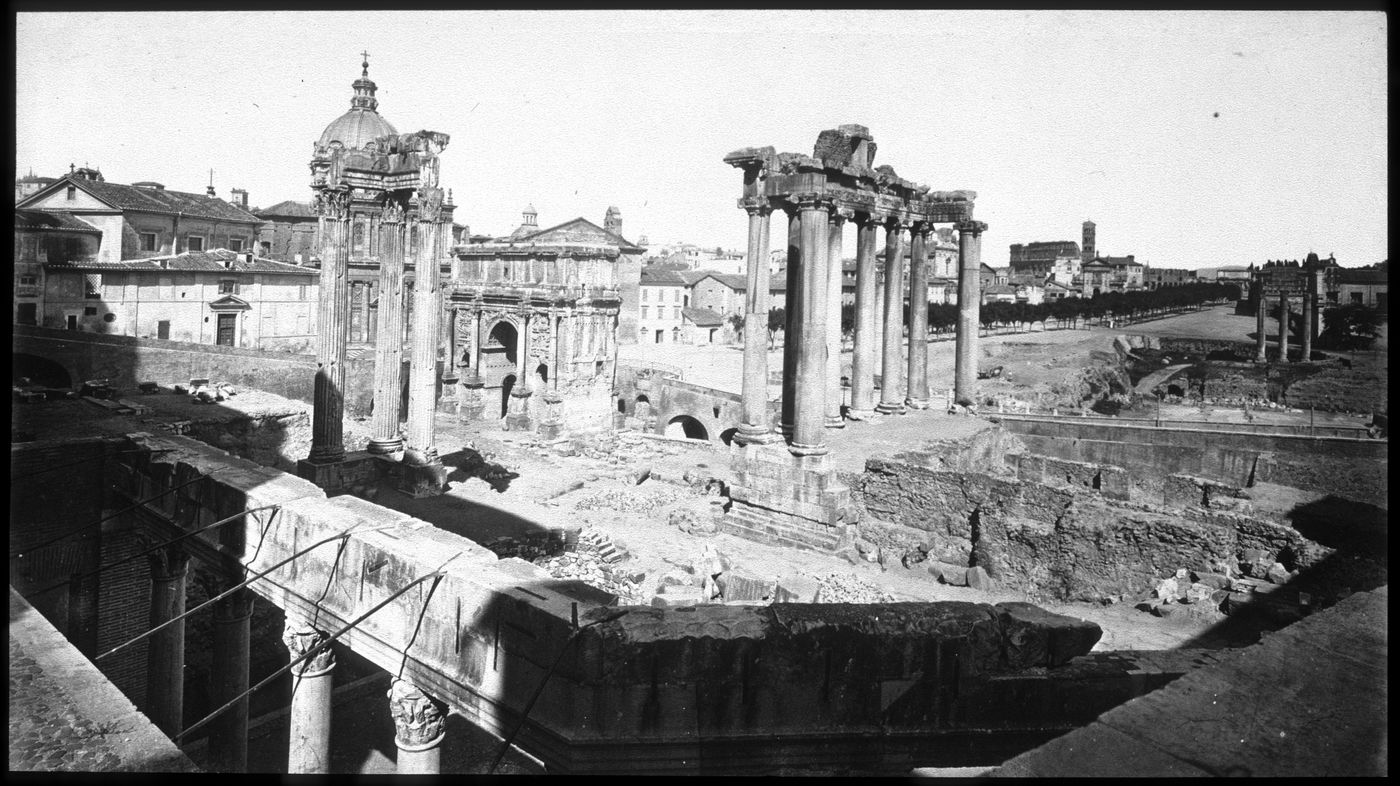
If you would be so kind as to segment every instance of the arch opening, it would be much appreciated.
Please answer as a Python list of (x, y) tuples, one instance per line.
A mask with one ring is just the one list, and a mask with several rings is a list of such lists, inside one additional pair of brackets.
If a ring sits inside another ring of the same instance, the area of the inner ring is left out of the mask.
[(734, 437), (737, 432), (738, 428), (730, 428), (721, 432), (719, 436), (722, 443), (728, 446), (733, 444)]
[(503, 377), (501, 388), (501, 409), (500, 416), (504, 417), (508, 414), (510, 397), (516, 382), (516, 378), (514, 374), (510, 374)]
[(12, 383), (17, 384), (27, 379), (30, 385), (46, 387), (71, 389), (74, 385), (70, 374), (61, 364), (41, 356), (22, 353), (12, 354)]
[(703, 424), (695, 418), (688, 415), (678, 415), (669, 421), (665, 430), (665, 436), (669, 437), (705, 441), (709, 441), (708, 433)]

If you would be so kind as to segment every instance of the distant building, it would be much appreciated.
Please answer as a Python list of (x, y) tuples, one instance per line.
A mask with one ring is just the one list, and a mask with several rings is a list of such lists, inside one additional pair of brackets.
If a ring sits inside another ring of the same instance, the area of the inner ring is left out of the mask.
[(14, 285), (14, 324), (39, 325), (45, 312), (44, 299), (46, 279), (44, 265), (49, 262), (63, 263), (71, 261), (97, 259), (103, 231), (68, 213), (18, 209), (15, 214)]
[(1025, 244), (1011, 244), (1010, 249), (1010, 266), (1015, 273), (1022, 274), (1050, 275), (1058, 260), (1065, 258), (1080, 259), (1080, 246), (1072, 241), (1038, 241)]
[(1149, 290), (1155, 290), (1164, 287), (1181, 286), (1197, 282), (1197, 275), (1195, 270), (1172, 268), (1159, 268), (1148, 265), (1143, 267), (1143, 286)]
[(1338, 275), (1340, 285), (1335, 303), (1364, 305), (1388, 312), (1388, 260), (1366, 268), (1340, 268)]
[(263, 257), (294, 264), (309, 265), (319, 255), (318, 242), (318, 216), (310, 203), (287, 200), (268, 207), (251, 211), (263, 222), (258, 233), (258, 253)]
[(1095, 257), (1092, 261), (1084, 263), (1081, 269), (1081, 280), (1077, 283), (1085, 297), (1112, 292), (1121, 292), (1134, 291), (1143, 289), (1143, 276), (1144, 264), (1136, 262), (1133, 254), (1125, 257)]
[(654, 265), (641, 269), (639, 285), (640, 298), (637, 325), (637, 340), (644, 343), (683, 343), (684, 309), (691, 307), (691, 285), (708, 276), (707, 272), (684, 270), (657, 270)]
[(235, 252), (250, 251), (257, 236), (259, 219), (244, 209), (209, 194), (197, 194), (167, 190), (163, 184), (147, 181), (127, 185), (106, 182), (99, 170), (83, 168), (37, 190), (17, 203), (16, 208), (68, 213), (101, 230), (102, 236), (97, 262), (114, 262), (222, 248)]
[(732, 315), (744, 315), (746, 305), (747, 277), (743, 275), (704, 271), (700, 271), (706, 274), (691, 286), (691, 303), (693, 307), (707, 309), (725, 316)]
[(57, 182), (57, 178), (35, 176), (31, 169), (28, 175), (15, 180), (15, 199), (16, 203), (47, 186)]
[(318, 281), (315, 270), (256, 257), (249, 251), (216, 250), (184, 252), (177, 255), (109, 262), (88, 258), (45, 261), (41, 325), (47, 327), (249, 348), (310, 347), (315, 334)]

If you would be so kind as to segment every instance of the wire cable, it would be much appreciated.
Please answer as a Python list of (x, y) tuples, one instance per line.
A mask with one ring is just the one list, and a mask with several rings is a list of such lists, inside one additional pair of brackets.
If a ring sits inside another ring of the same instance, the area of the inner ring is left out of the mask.
[(262, 578), (286, 564), (320, 546), (335, 540), (347, 538), (352, 535), (360, 534), (392, 528), (398, 525), (385, 525), (380, 527), (353, 531), (348, 531), (326, 538), (299, 551), (213, 597), (192, 609), (157, 626), (93, 658), (94, 662), (111, 655), (216, 602)]
[(270, 508), (281, 509), (279, 503), (262, 506), (237, 513), (213, 523), (163, 542), (136, 553), (88, 571), (74, 574), (68, 579), (30, 593), (30, 597), (40, 595), (82, 579), (99, 574), (103, 571), (129, 562), (175, 544), (180, 541), (211, 529), (225, 525), (249, 514)]
[(152, 455), (173, 452), (175, 448), (149, 450), (145, 448), (120, 451), (93, 456), (67, 463), (48, 467), (20, 475), (11, 475), (11, 482), (25, 479), (52, 471), (71, 467), (99, 459), (103, 459), (119, 455), (126, 455), (136, 453), (144, 453)]
[(387, 598), (321, 642), (312, 646), (306, 653), (292, 660), (286, 665), (243, 693), (177, 734), (173, 739), (178, 745), (194, 731), (206, 725), (216, 717), (235, 705), (245, 697), (268, 684), (285, 672), (317, 655), (346, 633), (415, 586), (429, 579), (443, 575), (441, 569), (416, 578)]
[(190, 480), (172, 487), (152, 497), (142, 500), (95, 521), (54, 537), (35, 545), (10, 553), (11, 559), (23, 556), (25, 552), (35, 551), (97, 526), (109, 520), (129, 512), (178, 490), (210, 477), (232, 467), (227, 467), (214, 470), (206, 474), (199, 475)]

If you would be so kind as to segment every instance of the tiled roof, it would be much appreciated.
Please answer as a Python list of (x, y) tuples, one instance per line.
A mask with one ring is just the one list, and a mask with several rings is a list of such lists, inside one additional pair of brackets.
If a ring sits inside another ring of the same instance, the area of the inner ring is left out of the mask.
[(1340, 273), (1340, 281), (1344, 284), (1388, 284), (1388, 271), (1371, 269), (1351, 269), (1341, 268)]
[(699, 327), (715, 327), (723, 324), (724, 319), (722, 315), (710, 309), (687, 307), (682, 310), (683, 317)]
[(993, 284), (982, 288), (982, 294), (1015, 294), (1016, 288), (1008, 285)]
[(66, 181), (91, 194), (98, 199), (122, 210), (137, 210), (170, 214), (181, 213), (186, 216), (219, 220), (256, 223), (259, 219), (250, 213), (217, 197), (76, 178), (66, 177), (55, 186), (62, 187), (62, 183)]
[(102, 270), (144, 272), (228, 272), (314, 276), (320, 275), (318, 271), (314, 269), (254, 256), (250, 262), (245, 254), (224, 249), (200, 252), (186, 252), (180, 255), (108, 262), (80, 261), (61, 263), (48, 263), (45, 268), (52, 271), (71, 270)]
[(292, 200), (288, 200), (276, 204), (270, 207), (256, 210), (253, 214), (259, 217), (275, 216), (280, 217), (313, 218), (317, 217), (315, 210), (309, 203), (303, 203)]
[(727, 274), (707, 271), (705, 277), (712, 278), (734, 291), (747, 291), (747, 276), (740, 274)]
[(29, 209), (15, 209), (15, 229), (74, 231), (98, 234), (102, 234), (101, 230), (71, 214), (60, 212), (52, 212)]
[(645, 285), (676, 286), (690, 286), (702, 279), (713, 274), (713, 271), (669, 270), (657, 270), (655, 265), (641, 269), (640, 284)]

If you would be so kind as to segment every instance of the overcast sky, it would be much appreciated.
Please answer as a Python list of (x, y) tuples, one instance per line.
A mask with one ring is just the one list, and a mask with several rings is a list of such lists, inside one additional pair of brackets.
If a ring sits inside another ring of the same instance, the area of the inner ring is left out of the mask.
[(983, 261), (1005, 265), (1010, 243), (1078, 239), (1084, 219), (1097, 223), (1099, 251), (1167, 267), (1237, 264), (1331, 252), (1347, 267), (1387, 258), (1387, 28), (1384, 14), (1361, 12), (1010, 12), (804, 11), (380, 12), (20, 14), (17, 21), (17, 170), (54, 177), (88, 163), (114, 182), (157, 180), (174, 190), (203, 192), (212, 167), (219, 196), (244, 187), (255, 207), (310, 198), (308, 164), (314, 142), (328, 123), (347, 110), (365, 48), (383, 116), (402, 134), (425, 128), (452, 136), (442, 158), (442, 184), (453, 189), (458, 219), (475, 233), (508, 234), (531, 202), (543, 227), (581, 216), (600, 224), (609, 204), (620, 207), (628, 239), (745, 248), (747, 219), (736, 205), (742, 175), (720, 159), (735, 148), (764, 145), (809, 155), (819, 131), (850, 122), (868, 126), (879, 147), (875, 162), (936, 190), (976, 190), (975, 216), (988, 224)]

